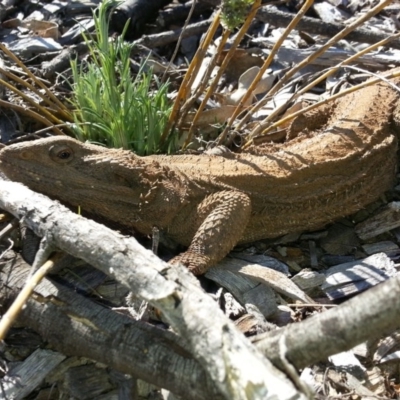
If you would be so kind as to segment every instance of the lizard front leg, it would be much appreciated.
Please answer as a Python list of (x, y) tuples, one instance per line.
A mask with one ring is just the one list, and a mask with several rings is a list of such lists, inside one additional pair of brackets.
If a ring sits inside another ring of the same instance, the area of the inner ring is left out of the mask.
[(244, 231), (249, 221), (251, 212), (251, 202), (249, 196), (242, 192), (230, 191), (220, 191), (206, 197), (197, 207), (192, 221), (186, 221), (186, 223), (193, 223), (198, 226), (188, 250), (172, 259), (170, 263), (180, 263), (188, 267), (191, 272), (196, 275), (200, 275), (204, 273), (213, 265), (222, 259), (238, 242), (242, 237)]

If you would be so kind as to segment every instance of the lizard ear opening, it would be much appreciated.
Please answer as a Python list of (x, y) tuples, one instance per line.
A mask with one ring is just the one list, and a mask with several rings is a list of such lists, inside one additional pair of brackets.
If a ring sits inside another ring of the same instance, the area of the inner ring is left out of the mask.
[(52, 160), (58, 163), (67, 163), (72, 161), (74, 157), (74, 153), (73, 151), (69, 146), (65, 145), (55, 145), (50, 147), (49, 151), (49, 155)]

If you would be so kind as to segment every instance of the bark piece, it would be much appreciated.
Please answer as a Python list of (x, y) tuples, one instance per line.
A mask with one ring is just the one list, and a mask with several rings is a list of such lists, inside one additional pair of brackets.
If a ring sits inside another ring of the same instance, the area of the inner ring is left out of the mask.
[(367, 240), (372, 238), (380, 234), (400, 226), (400, 202), (391, 202), (386, 206), (377, 214), (360, 223), (356, 226), (355, 231), (359, 237), (363, 240)]
[(363, 250), (369, 255), (382, 252), (387, 253), (400, 249), (398, 248), (400, 247), (393, 242), (391, 241), (382, 241), (380, 242), (373, 243), (369, 244), (366, 244), (362, 245)]
[[(162, 26), (165, 27), (173, 24), (175, 25), (181, 21), (185, 20), (188, 16), (190, 10), (192, 6), (192, 1), (191, 1), (184, 4), (176, 5), (173, 7), (160, 11), (156, 21)], [(211, 8), (211, 5), (206, 3), (196, 2), (193, 13), (192, 18), (200, 16), (203, 13)]]
[(140, 45), (151, 48), (165, 46), (169, 44), (177, 41), (179, 37), (186, 38), (194, 35), (198, 35), (204, 33), (208, 28), (211, 22), (209, 19), (204, 21), (198, 22), (190, 24), (184, 29), (179, 29), (171, 30), (155, 34), (143, 36), (142, 38), (138, 39), (133, 42), (136, 47)]
[(94, 399), (98, 396), (103, 393), (109, 392), (113, 387), (105, 370), (106, 369), (97, 368), (92, 364), (68, 369), (64, 377), (63, 385), (67, 393), (74, 398), (81, 399)]
[(303, 269), (291, 279), (301, 290), (308, 291), (317, 288), (325, 282), (325, 275), (316, 271), (309, 270), (307, 269)]
[(330, 369), (327, 373), (327, 378), (333, 382), (335, 386), (343, 390), (344, 389), (359, 396), (364, 399), (371, 398), (376, 398), (376, 394), (365, 387), (364, 384), (351, 373), (347, 371)]
[(66, 16), (70, 16), (69, 17), (78, 15), (91, 14), (95, 8), (99, 6), (100, 0), (83, 0), (85, 1), (77, 0), (72, 0), (70, 1), (69, 1), (66, 7), (65, 12)]
[(377, 345), (373, 355), (373, 360), (376, 364), (391, 360), (392, 359), (399, 359), (399, 351), (395, 351), (397, 350), (400, 344), (400, 331), (395, 331), (388, 336), (381, 340)]
[(338, 22), (343, 23), (347, 19), (351, 17), (351, 15), (344, 11), (339, 8), (333, 6), (326, 2), (321, 3), (315, 4), (314, 3), (313, 8), (322, 21), (326, 23), (332, 23), (334, 24)]
[(53, 58), (49, 61), (43, 62), (41, 65), (41, 70), (43, 74), (44, 78), (51, 80), (55, 78), (56, 74), (64, 72), (66, 69), (70, 67), (71, 63), (71, 58), (77, 57), (77, 53), (74, 47), (69, 46), (61, 50), (61, 51), (57, 56)]
[(270, 316), (276, 313), (277, 307), (276, 297), (272, 289), (255, 281), (248, 277), (239, 274), (237, 269), (236, 272), (233, 266), (238, 264), (242, 265), (243, 261), (232, 259), (224, 260), (216, 267), (209, 269), (205, 275), (209, 279), (213, 280), (226, 289), (238, 300), (240, 304), (246, 308), (248, 304), (252, 304), (266, 317)]
[(359, 293), (388, 279), (395, 274), (394, 263), (383, 253), (378, 253), (367, 258), (329, 268), (326, 272), (326, 282), (320, 287), (331, 300), (336, 300), (348, 297)]
[(235, 324), (242, 333), (249, 335), (253, 335), (258, 332), (259, 322), (257, 318), (250, 314), (246, 314), (241, 317), (235, 321)]
[[(229, 271), (235, 274), (240, 274), (265, 285), (290, 298), (295, 300), (299, 300), (306, 303), (313, 303), (313, 300), (306, 295), (303, 291), (286, 276), (281, 272), (255, 264), (249, 264), (248, 262), (240, 260), (224, 259), (215, 270), (222, 269), (224, 272)], [(216, 271), (211, 270), (207, 272), (206, 277), (210, 277), (210, 279), (216, 279)]]
[[(359, 65), (374, 70), (385, 68), (389, 68), (391, 64), (397, 64), (398, 62), (397, 54), (388, 52), (383, 54), (378, 53), (368, 54), (362, 56), (357, 59)], [(310, 62), (309, 66), (330, 67), (335, 66), (355, 53), (341, 48), (332, 47), (314, 60)], [(315, 48), (309, 49), (297, 49), (281, 46), (274, 58), (278, 62), (289, 64), (294, 64), (300, 62), (314, 53)], [(259, 38), (253, 42), (268, 42), (268, 38)], [(264, 48), (262, 52), (268, 55), (270, 54), (270, 50)]]
[(40, 385), (46, 376), (60, 363), (66, 358), (65, 355), (52, 351), (44, 349), (36, 349), (25, 361), (13, 368), (3, 377), (1, 385), (0, 398), (2, 400), (11, 399), (23, 399), (27, 396)]
[(328, 235), (320, 240), (320, 244), (323, 249), (327, 252), (334, 255), (343, 255), (347, 254), (352, 253), (354, 249), (359, 245), (359, 240), (354, 232), (354, 229), (338, 223), (331, 226), (328, 231)]

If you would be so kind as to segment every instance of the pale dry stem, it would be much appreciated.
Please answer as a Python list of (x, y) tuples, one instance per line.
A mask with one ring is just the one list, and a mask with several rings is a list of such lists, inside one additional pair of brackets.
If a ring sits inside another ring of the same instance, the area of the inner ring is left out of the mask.
[[(376, 6), (367, 13), (363, 15), (351, 24), (346, 27), (313, 53), (295, 66), (285, 74), (273, 88), (256, 104), (248, 111), (246, 115), (238, 124), (235, 128), (236, 130), (240, 130), (253, 114), (258, 111), (261, 107), (265, 105), (267, 101), (283, 87), (294, 74), (324, 53), (333, 45), (343, 38), (367, 20), (380, 11), (386, 6), (391, 3), (391, 0), (383, 0)], [(260, 134), (264, 127), (263, 128), (260, 123), (251, 133), (251, 137), (254, 137)]]
[(5, 337), (9, 329), (18, 316), (23, 307), (26, 303), (28, 299), (33, 292), (35, 288), (50, 270), (58, 260), (62, 257), (62, 253), (57, 253), (53, 256), (46, 262), (29, 278), (24, 287), (18, 295), (17, 297), (5, 314), (3, 316), (0, 322), (0, 340), (4, 340)]
[[(304, 87), (304, 88), (293, 94), (293, 96), (289, 100), (291, 103), (302, 95), (310, 90), (322, 81), (337, 72), (341, 68), (345, 66), (349, 66), (349, 64), (364, 55), (374, 50), (380, 46), (382, 46), (399, 37), (400, 37), (400, 33), (397, 33), (374, 44), (360, 51), (341, 62), (335, 66), (329, 69), (321, 75)], [(288, 104), (286, 103), (281, 106), (282, 107), (277, 108), (267, 117), (260, 123), (262, 130), (266, 129), (275, 118), (286, 108)], [(250, 135), (250, 138), (254, 137)]]
[[(219, 69), (210, 86), (205, 94), (204, 98), (196, 112), (195, 116), (191, 124), (191, 127), (189, 131), (188, 137), (185, 143), (185, 147), (189, 144), (194, 130), (195, 125), (207, 103), (210, 97), (212, 96), (219, 81), (227, 67), (241, 41), (247, 32), (261, 4), (261, 0), (255, 0), (250, 11), (236, 36), (232, 45), (225, 57)], [(227, 30), (223, 36), (223, 40), (227, 40), (231, 31)]]
[(263, 75), (272, 62), (276, 54), (284, 41), (302, 18), (310, 7), (314, 2), (314, 0), (307, 0), (303, 6), (287, 27), (280, 37), (274, 45), (270, 53), (256, 76), (248, 89), (248, 90), (235, 109), (226, 126), (221, 134), (217, 140), (217, 145), (223, 144), (229, 131), (238, 115), (242, 112), (247, 101), (253, 93), (256, 88), (258, 83), (262, 79)]
[(48, 97), (57, 105), (58, 109), (63, 110), (67, 110), (66, 106), (54, 95), (48, 87), (29, 70), (19, 58), (4, 45), (0, 42), (0, 50), (4, 52), (7, 56), (19, 66), (39, 87), (43, 89)]
[[(355, 86), (345, 90), (319, 102), (313, 104), (285, 117), (274, 123), (269, 125), (266, 129), (262, 131), (258, 137), (267, 135), (269, 133), (274, 129), (296, 117), (312, 110), (331, 101), (333, 101), (359, 90), (365, 87), (374, 85), (380, 81), (387, 81), (387, 79), (395, 78), (400, 77), (400, 70), (393, 72), (393, 71), (389, 73), (367, 81)], [(242, 150), (246, 150), (252, 143), (252, 138), (246, 142), (246, 143), (242, 148)]]
[(206, 50), (211, 42), (213, 37), (219, 26), (221, 10), (219, 10), (216, 14), (203, 40), (200, 44), (190, 64), (182, 82), (173, 106), (170, 116), (160, 140), (162, 143), (166, 139), (169, 133), (178, 119), (179, 112), (181, 107), (181, 103), (186, 99), (191, 88), (194, 80), (200, 68), (202, 61), (204, 58)]
[[(197, 88), (195, 88), (194, 92), (190, 97), (184, 104), (182, 108), (179, 121), (177, 126), (178, 131), (182, 125), (187, 114), (197, 99), (200, 95), (205, 89), (207, 85), (209, 79), (217, 63), (219, 55), (222, 52), (231, 32), (229, 31), (224, 31), (223, 35), (217, 49), (215, 53), (211, 59), (202, 78), (200, 83)], [(195, 122), (193, 120), (192, 124)]]

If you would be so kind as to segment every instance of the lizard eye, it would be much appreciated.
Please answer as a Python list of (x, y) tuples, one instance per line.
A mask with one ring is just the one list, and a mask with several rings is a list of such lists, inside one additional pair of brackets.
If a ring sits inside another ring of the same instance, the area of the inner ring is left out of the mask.
[(68, 159), (70, 157), (71, 153), (67, 151), (64, 150), (60, 152), (56, 155), (61, 159)]
[(52, 160), (57, 162), (60, 163), (66, 163), (72, 161), (73, 157), (73, 153), (72, 149), (68, 146), (64, 145), (53, 145), (49, 150), (50, 156)]

